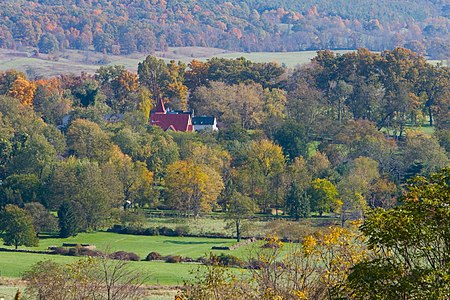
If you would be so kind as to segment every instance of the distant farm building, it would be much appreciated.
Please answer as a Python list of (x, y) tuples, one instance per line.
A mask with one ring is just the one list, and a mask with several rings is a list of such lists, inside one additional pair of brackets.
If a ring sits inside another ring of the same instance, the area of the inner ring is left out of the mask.
[(212, 116), (195, 116), (192, 121), (194, 128), (195, 131), (207, 130), (216, 131), (218, 130), (216, 117)]
[(192, 122), (192, 112), (186, 111), (177, 110), (173, 111), (167, 111), (161, 98), (157, 102), (156, 109), (151, 112), (150, 121), (150, 125), (154, 125), (158, 126), (164, 130), (164, 131), (169, 130), (185, 132), (192, 132), (194, 128)]

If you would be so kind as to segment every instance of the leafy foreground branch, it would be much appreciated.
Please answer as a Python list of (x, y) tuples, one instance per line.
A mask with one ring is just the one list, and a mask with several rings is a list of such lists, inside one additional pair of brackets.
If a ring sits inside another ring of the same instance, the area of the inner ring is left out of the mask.
[(409, 190), (404, 198), (404, 204), (386, 211), (378, 209), (371, 212), (361, 229), (364, 234), (369, 237), (368, 242), (370, 248), (376, 251), (376, 258), (366, 262), (357, 264), (349, 278), (350, 286), (360, 298), (369, 299), (449, 299), (450, 291), (450, 168), (446, 168), (439, 173), (431, 175), (430, 178), (417, 177), (409, 184)]
[(56, 263), (51, 261), (41, 261), (36, 264), (24, 275), (24, 279), (28, 281), (27, 285), (26, 294), (33, 299), (58, 299), (62, 300), (83, 299), (118, 300), (134, 300), (143, 299), (143, 295), (144, 291), (141, 287), (144, 280), (140, 272), (131, 268), (126, 261), (109, 259), (105, 256), (100, 258), (92, 258), (82, 259), (73, 263), (65, 265)]
[(304, 239), (301, 245), (285, 244), (275, 237), (268, 238), (265, 245), (255, 251), (250, 259), (250, 269), (240, 272), (225, 268), (217, 261), (197, 276), (193, 283), (187, 283), (182, 295), (183, 299), (195, 299), (199, 300), (216, 299), (325, 299), (334, 298), (348, 294), (345, 284), (351, 266), (367, 257), (368, 253), (359, 231), (354, 227), (349, 229), (334, 227), (313, 236), (309, 236)]

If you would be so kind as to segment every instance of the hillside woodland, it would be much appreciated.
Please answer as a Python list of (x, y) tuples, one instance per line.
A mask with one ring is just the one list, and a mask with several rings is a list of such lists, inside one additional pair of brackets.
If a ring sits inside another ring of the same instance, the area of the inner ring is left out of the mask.
[(355, 0), (322, 1), (312, 0), (301, 1), (289, 0), (260, 1), (186, 0), (175, 1), (157, 0), (65, 0), (5, 0), (0, 2), (0, 47), (16, 49), (25, 46), (38, 47), (43, 54), (66, 49), (93, 49), (97, 51), (116, 54), (127, 54), (135, 52), (152, 53), (156, 50), (164, 50), (168, 47), (190, 46), (213, 47), (238, 51), (289, 51), (331, 49), (355, 49), (363, 47), (376, 51), (404, 47), (436, 59), (448, 59), (450, 51), (450, 5), (444, 0), (381, 1)]

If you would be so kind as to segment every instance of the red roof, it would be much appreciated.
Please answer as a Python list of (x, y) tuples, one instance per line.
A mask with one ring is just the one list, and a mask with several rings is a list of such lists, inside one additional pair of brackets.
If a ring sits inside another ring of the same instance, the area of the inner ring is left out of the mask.
[(151, 115), (150, 125), (156, 125), (160, 127), (165, 131), (169, 129), (177, 131), (180, 131), (187, 132), (185, 131), (192, 132), (193, 128), (191, 120), (191, 116), (188, 114), (161, 114), (155, 113)]
[(160, 98), (157, 100), (156, 109), (154, 113), (161, 114), (166, 114), (166, 111), (162, 98)]

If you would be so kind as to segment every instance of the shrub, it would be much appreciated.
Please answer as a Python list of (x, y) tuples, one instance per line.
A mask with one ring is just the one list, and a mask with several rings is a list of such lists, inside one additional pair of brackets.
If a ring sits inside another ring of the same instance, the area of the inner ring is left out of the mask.
[(67, 255), (72, 256), (79, 256), (79, 248), (77, 247), (73, 247), (75, 248), (69, 248)]
[(244, 264), (240, 259), (235, 256), (227, 254), (221, 253), (217, 258), (219, 264), (225, 266), (233, 266), (240, 267), (244, 265)]
[(162, 260), (163, 258), (164, 257), (160, 254), (156, 252), (151, 252), (147, 255), (146, 259), (147, 261), (158, 260)]
[(135, 261), (139, 261), (140, 259), (140, 257), (136, 254), (132, 252), (118, 251), (109, 255), (109, 256), (111, 259), (122, 260)]
[(100, 251), (91, 249), (89, 248), (83, 247), (79, 249), (78, 254), (84, 256), (89, 256), (94, 257), (101, 256), (104, 254)]
[(253, 259), (247, 263), (247, 267), (250, 269), (259, 270), (264, 268), (265, 264), (261, 260)]
[(54, 253), (61, 255), (68, 255), (69, 253), (69, 249), (68, 249), (64, 247), (54, 247), (56, 248), (52, 249)]
[(177, 236), (177, 235), (176, 231), (171, 228), (165, 227), (160, 227), (159, 229), (159, 233), (160, 235), (169, 236), (174, 237), (172, 236)]
[(179, 263), (183, 261), (181, 260), (183, 260), (181, 256), (174, 256), (168, 255), (170, 256), (167, 256), (165, 261), (168, 263)]
[(157, 228), (153, 228), (149, 227), (151, 228), (147, 228), (143, 231), (143, 235), (150, 236), (152, 236), (159, 235), (159, 230)]
[(175, 232), (177, 236), (184, 236), (188, 234), (189, 232), (189, 226), (185, 225), (180, 225), (182, 226), (178, 226), (175, 228)]

